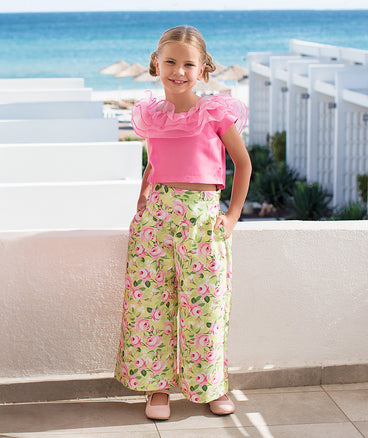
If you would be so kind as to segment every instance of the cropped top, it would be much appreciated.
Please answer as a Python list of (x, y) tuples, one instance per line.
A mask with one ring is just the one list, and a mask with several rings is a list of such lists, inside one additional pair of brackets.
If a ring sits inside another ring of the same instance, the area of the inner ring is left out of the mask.
[(132, 111), (132, 124), (136, 133), (140, 136), (148, 139), (148, 152), (152, 170), (148, 177), (147, 182), (154, 183), (184, 182), (216, 184), (219, 190), (225, 188), (226, 165), (225, 154), (225, 147), (220, 138), (234, 123), (240, 134), (247, 120), (247, 109), (244, 103), (226, 94), (210, 95), (203, 95), (188, 112), (176, 113), (174, 105), (167, 100), (154, 98), (149, 91), (147, 97), (137, 102)]

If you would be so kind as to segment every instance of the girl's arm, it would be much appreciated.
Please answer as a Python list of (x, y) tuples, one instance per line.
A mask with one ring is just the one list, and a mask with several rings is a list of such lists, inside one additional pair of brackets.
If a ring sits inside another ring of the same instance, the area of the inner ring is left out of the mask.
[[(148, 162), (142, 177), (142, 180), (140, 193), (137, 204), (137, 211), (143, 210), (146, 206), (146, 204), (149, 192), (149, 184), (147, 181), (147, 179), (152, 170), (152, 167), (148, 156)], [(148, 148), (147, 146), (147, 150), (148, 152)]]
[(231, 234), (239, 218), (248, 192), (252, 168), (251, 161), (248, 152), (245, 147), (241, 138), (236, 129), (234, 123), (224, 134), (221, 139), (234, 163), (235, 170), (230, 204), (227, 213), (218, 217), (215, 224), (214, 229), (216, 229), (221, 225), (223, 225), (225, 229), (225, 237), (228, 238)]

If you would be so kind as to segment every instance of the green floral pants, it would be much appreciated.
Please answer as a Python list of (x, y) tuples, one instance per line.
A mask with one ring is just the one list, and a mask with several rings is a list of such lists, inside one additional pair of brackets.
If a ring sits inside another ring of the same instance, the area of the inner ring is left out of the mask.
[(226, 240), (224, 228), (213, 229), (219, 210), (220, 191), (194, 191), (177, 189), (161, 184), (152, 184), (146, 208), (136, 213), (130, 225), (126, 277), (120, 340), (114, 377), (130, 389), (151, 391), (178, 385), (185, 396), (194, 402), (203, 403), (216, 399), (228, 391), (227, 353), (227, 340), (231, 299), (231, 237)]

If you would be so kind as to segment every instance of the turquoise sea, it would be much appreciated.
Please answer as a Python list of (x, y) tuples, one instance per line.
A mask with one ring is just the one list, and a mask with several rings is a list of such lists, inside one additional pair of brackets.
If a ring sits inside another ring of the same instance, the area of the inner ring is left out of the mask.
[[(363, 49), (368, 49), (368, 9), (359, 11), (207, 11), (111, 12), (45, 13), (0, 14), (0, 78), (33, 77), (84, 77), (86, 87), (92, 87), (96, 90), (116, 89), (119, 83), (113, 77), (99, 74), (98, 70), (119, 60), (123, 59), (130, 63), (137, 62), (147, 66), (150, 54), (156, 47), (157, 42), (162, 32), (171, 27), (182, 24), (189, 24), (198, 28), (205, 38), (208, 50), (214, 59), (225, 65), (236, 64), (246, 66), (247, 52), (255, 51), (287, 52), (289, 39), (294, 38), (310, 41)], [(122, 80), (122, 87), (147, 87), (147, 84), (138, 84), (127, 78)]]

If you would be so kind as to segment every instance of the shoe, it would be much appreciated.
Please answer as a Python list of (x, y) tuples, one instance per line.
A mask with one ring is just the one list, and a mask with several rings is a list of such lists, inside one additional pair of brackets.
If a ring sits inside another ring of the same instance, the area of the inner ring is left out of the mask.
[[(148, 399), (146, 404), (145, 413), (148, 418), (152, 419), (165, 420), (169, 419), (170, 415), (170, 403), (169, 405), (170, 398), (170, 394), (169, 390), (164, 389), (162, 390), (152, 391), (148, 393)], [(165, 404), (154, 404), (156, 403), (154, 395), (159, 393), (167, 395), (167, 400)]]
[(235, 411), (235, 407), (234, 404), (230, 398), (225, 394), (225, 395), (216, 400), (210, 401), (209, 404), (211, 412), (218, 415), (225, 415), (233, 413)]

